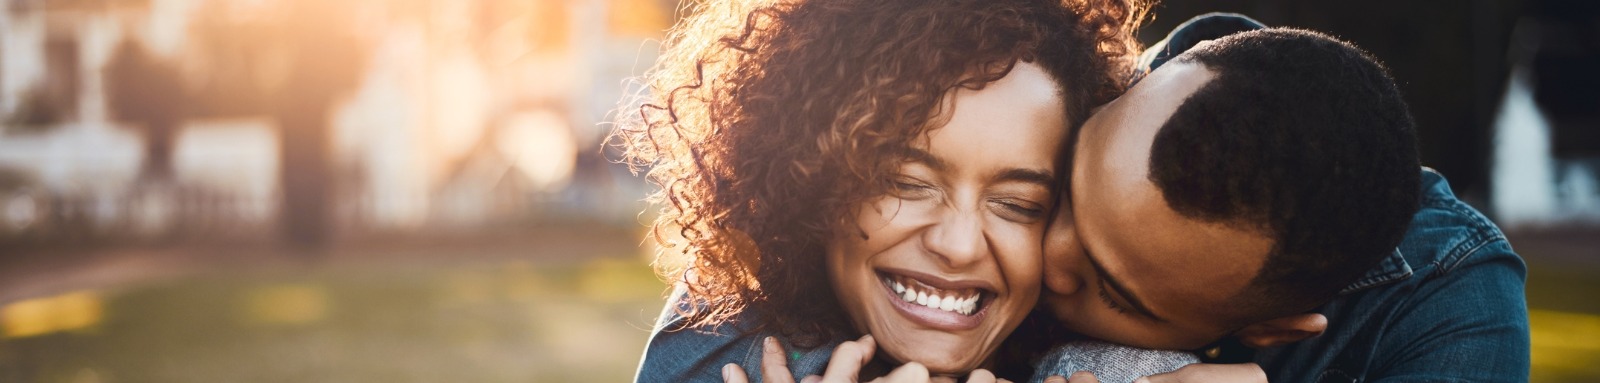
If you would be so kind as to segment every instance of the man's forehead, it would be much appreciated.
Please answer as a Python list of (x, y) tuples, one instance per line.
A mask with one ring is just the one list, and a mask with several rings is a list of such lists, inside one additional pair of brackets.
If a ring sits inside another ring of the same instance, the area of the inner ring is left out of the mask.
[[(1173, 62), (1156, 69), (1128, 90), (1116, 103), (1123, 114), (1143, 116), (1150, 120), (1162, 122), (1168, 119), (1185, 100), (1216, 77), (1216, 73), (1203, 65), (1187, 62)], [(1157, 128), (1162, 124), (1156, 123)]]
[(1174, 62), (1164, 66), (1152, 73), (1117, 100), (1101, 108), (1084, 128), (1076, 150), (1080, 152), (1075, 162), (1084, 161), (1083, 165), (1098, 166), (1110, 176), (1118, 176), (1129, 179), (1146, 180), (1150, 147), (1156, 134), (1182, 103), (1216, 75), (1208, 69), (1198, 64)]
[(1105, 232), (1118, 238), (1108, 239), (1108, 250), (1125, 273), (1138, 275), (1131, 278), (1165, 282), (1160, 284), (1176, 290), (1185, 290), (1196, 287), (1205, 287), (1209, 290), (1229, 290), (1224, 292), (1238, 292), (1227, 288), (1231, 281), (1240, 280), (1240, 288), (1259, 271), (1272, 247), (1272, 241), (1264, 236), (1219, 224), (1205, 223), (1178, 216), (1175, 212), (1138, 220), (1125, 220), (1116, 225), (1118, 230)]
[(1095, 206), (1078, 218), (1085, 234), (1085, 242), (1107, 270), (1151, 302), (1154, 311), (1187, 310), (1179, 307), (1214, 303), (1232, 296), (1248, 285), (1263, 264), (1272, 242), (1265, 237), (1217, 223), (1202, 222), (1182, 216), (1168, 206), (1161, 191), (1148, 177), (1151, 144), (1159, 130), (1182, 103), (1215, 77), (1215, 73), (1197, 63), (1171, 62), (1152, 73), (1106, 110), (1097, 132), (1079, 145), (1101, 145), (1097, 148), (1079, 147), (1092, 157), (1074, 165), (1084, 172), (1074, 186), (1077, 194)]

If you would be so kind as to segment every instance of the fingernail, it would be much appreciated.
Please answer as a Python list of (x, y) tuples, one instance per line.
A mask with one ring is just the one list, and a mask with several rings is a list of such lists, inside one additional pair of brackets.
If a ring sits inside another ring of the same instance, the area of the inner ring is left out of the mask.
[(1088, 371), (1078, 371), (1073, 373), (1070, 377), (1075, 379), (1078, 378), (1086, 378), (1094, 375)]
[(817, 375), (810, 375), (805, 377), (801, 381), (801, 383), (818, 383), (822, 381), (822, 377)]
[(722, 370), (722, 374), (725, 379), (732, 375), (732, 370), (736, 365), (733, 363), (728, 363), (723, 366)]
[(1149, 383), (1152, 381), (1147, 377), (1140, 377), (1133, 381), (1133, 383)]
[(766, 336), (763, 341), (763, 348), (764, 352), (769, 353), (779, 353), (778, 349), (777, 340), (771, 336)]
[(1044, 383), (1066, 383), (1069, 381), (1064, 377), (1060, 376), (1051, 376), (1044, 380)]
[(861, 339), (862, 342), (867, 342), (875, 340), (871, 334), (866, 334), (868, 335), (864, 335)]

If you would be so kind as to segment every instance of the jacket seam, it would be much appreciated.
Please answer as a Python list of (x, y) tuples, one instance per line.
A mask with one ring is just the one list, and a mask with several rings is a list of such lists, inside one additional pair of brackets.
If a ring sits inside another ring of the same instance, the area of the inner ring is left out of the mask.
[(1485, 221), (1481, 215), (1473, 213), (1463, 202), (1438, 199), (1429, 202), (1444, 202), (1442, 207), (1460, 216), (1469, 218), (1471, 222), (1464, 226), (1468, 232), (1466, 238), (1452, 246), (1450, 251), (1433, 263), (1438, 267), (1438, 274), (1445, 274), (1451, 272), (1465, 260), (1475, 254), (1484, 247), (1498, 241), (1505, 241), (1504, 235)]

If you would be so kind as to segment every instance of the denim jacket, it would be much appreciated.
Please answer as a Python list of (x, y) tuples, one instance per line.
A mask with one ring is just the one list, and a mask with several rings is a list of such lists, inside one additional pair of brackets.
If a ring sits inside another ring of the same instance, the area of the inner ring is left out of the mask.
[[(751, 382), (761, 382), (762, 340), (775, 334), (748, 332), (751, 313), (741, 313), (732, 320), (711, 328), (686, 328), (686, 321), (677, 308), (684, 304), (685, 290), (680, 286), (670, 297), (654, 328), (635, 376), (635, 382), (722, 382), (721, 370), (725, 364), (734, 363), (743, 368)], [(834, 341), (815, 348), (797, 348), (780, 336), (776, 336), (789, 358), (788, 365), (795, 382), (809, 375), (822, 375), (833, 350), (842, 341)]]
[[(1421, 177), (1421, 209), (1416, 213), (1403, 240), (1394, 253), (1328, 303), (1316, 309), (1330, 320), (1326, 332), (1316, 338), (1256, 352), (1253, 358), (1275, 382), (1523, 382), (1529, 380), (1530, 342), (1524, 284), (1527, 268), (1500, 231), (1488, 218), (1455, 197), (1442, 175), (1424, 167)], [(1208, 14), (1189, 20), (1174, 30), (1166, 39), (1147, 50), (1142, 58), (1141, 72), (1147, 72), (1202, 41), (1241, 31), (1265, 28), (1258, 22), (1237, 14)]]
[(1526, 267), (1497, 227), (1477, 211), (1455, 197), (1443, 177), (1430, 169), (1422, 170), (1422, 204), (1400, 246), (1390, 257), (1317, 311), (1328, 317), (1328, 330), (1320, 336), (1281, 347), (1261, 350), (1254, 357), (1273, 382), (1525, 382), (1529, 378), (1530, 344), (1524, 285)]

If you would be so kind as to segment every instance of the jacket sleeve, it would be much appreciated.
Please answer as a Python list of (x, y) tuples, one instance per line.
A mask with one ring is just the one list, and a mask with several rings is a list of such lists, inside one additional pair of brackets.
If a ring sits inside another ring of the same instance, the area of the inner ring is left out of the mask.
[(686, 325), (687, 320), (679, 314), (686, 304), (684, 289), (680, 285), (669, 298), (653, 329), (635, 376), (635, 382), (721, 382), (721, 367), (728, 363), (740, 363), (749, 359), (746, 354), (752, 350), (752, 337), (741, 336), (739, 329), (730, 324), (708, 329), (691, 328)]
[(1375, 382), (1524, 382), (1529, 379), (1530, 343), (1526, 302), (1524, 291), (1526, 267), (1503, 237), (1495, 236), (1476, 243), (1463, 243), (1463, 257), (1445, 259), (1433, 265), (1428, 282), (1416, 286), (1417, 291), (1390, 318), (1388, 335), (1374, 347), (1374, 365), (1367, 378)]

